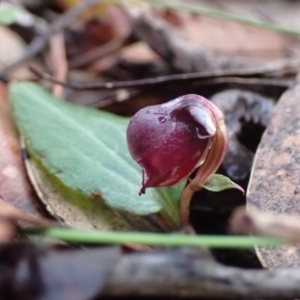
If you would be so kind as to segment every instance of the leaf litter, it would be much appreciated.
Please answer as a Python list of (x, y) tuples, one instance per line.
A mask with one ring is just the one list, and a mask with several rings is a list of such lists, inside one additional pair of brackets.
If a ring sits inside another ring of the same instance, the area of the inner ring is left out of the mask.
[[(176, 225), (176, 214), (170, 202), (163, 208), (161, 199), (175, 199), (174, 206), (179, 199), (180, 190), (152, 191), (149, 199), (137, 197), (133, 190), (139, 190), (141, 179), (140, 168), (129, 159), (124, 137), (120, 134), (126, 130), (128, 119), (107, 114), (101, 111), (97, 113), (101, 121), (100, 125), (95, 120), (96, 111), (76, 116), (81, 109), (53, 98), (50, 94), (34, 83), (13, 83), (12, 89), (14, 109), (18, 125), (26, 144), (28, 156), (25, 160), (29, 176), (40, 198), (52, 215), (74, 228), (117, 230), (162, 230), (155, 225), (163, 223), (158, 213), (168, 209), (171, 216), (169, 223)], [(296, 38), (275, 32), (253, 28), (248, 32), (248, 27), (209, 18), (177, 15), (171, 31), (165, 30), (173, 22), (166, 17), (171, 14), (161, 9), (154, 12), (158, 19), (162, 18), (168, 26), (163, 25), (161, 33), (167, 31), (166, 41), (171, 41), (171, 47), (165, 43), (158, 43), (143, 34), (142, 28), (133, 28), (136, 35), (133, 40), (120, 40), (116, 48), (108, 49), (98, 60), (94, 58), (80, 70), (80, 80), (89, 82), (91, 77), (96, 80), (101, 80), (99, 74), (105, 74), (110, 79), (131, 80), (169, 74), (173, 74), (172, 66), (186, 68), (180, 61), (180, 57), (185, 57), (187, 63), (196, 62), (189, 57), (191, 53), (199, 55), (198, 60), (203, 62), (209, 71), (215, 68), (214, 59), (225, 57), (229, 66), (242, 56), (242, 61), (251, 66), (279, 58), (287, 59), (298, 58), (297, 46), (298, 42)], [(268, 80), (267, 84), (255, 74), (250, 78), (239, 78), (240, 70), (235, 73), (236, 78), (216, 78), (203, 85), (202, 80), (165, 85), (158, 89), (155, 85), (151, 89), (141, 86), (133, 91), (127, 89), (101, 92), (97, 91), (89, 92), (94, 103), (101, 103), (102, 99), (109, 99), (99, 106), (114, 103), (104, 109), (130, 116), (140, 108), (153, 104), (157, 104), (186, 93), (198, 93), (210, 99), (218, 92), (225, 91), (220, 104), (232, 101), (226, 91), (234, 88), (238, 90), (236, 99), (247, 98), (250, 91), (256, 91), (260, 95), (251, 95), (258, 106), (237, 100), (241, 104), (225, 114), (228, 120), (235, 121), (229, 154), (230, 159), (221, 166), (219, 172), (229, 176), (246, 190), (254, 154), (254, 167), (247, 196), (249, 204), (253, 202), (253, 190), (257, 191), (254, 199), (262, 198), (256, 187), (267, 184), (265, 177), (255, 176), (261, 172), (273, 172), (271, 166), (278, 161), (277, 157), (273, 158), (260, 170), (257, 162), (271, 152), (272, 146), (265, 147), (265, 152), (262, 156), (266, 133), (256, 155), (255, 152), (262, 133), (267, 125), (270, 131), (285, 133), (278, 123), (269, 123), (274, 104), (293, 79), (296, 71), (277, 73), (277, 81), (268, 77), (268, 73), (262, 75)], [(36, 249), (36, 245), (23, 246), (20, 242), (16, 244), (0, 246), (0, 265), (2, 250), (10, 255), (12, 264), (7, 266), (2, 287), (7, 287), (1, 291), (8, 291), (7, 295), (3, 294), (3, 299), (32, 299), (39, 296), (43, 299), (54, 299), (62, 297), (66, 299), (91, 299), (100, 291), (108, 278), (108, 270), (115, 269), (110, 260), (117, 259), (121, 254), (106, 256), (105, 249), (99, 249), (99, 261), (107, 259), (107, 265), (101, 263), (101, 268), (91, 261), (90, 251), (48, 249), (44, 252)], [(59, 30), (64, 29), (68, 61), (79, 58), (86, 58), (86, 53), (97, 49), (99, 44), (130, 35), (130, 25), (123, 20), (123, 29), (112, 34), (107, 28), (104, 9), (100, 8), (81, 16), (66, 29), (64, 24)], [(230, 234), (228, 226), (229, 215), (239, 205), (245, 204), (245, 197), (233, 191), (225, 191), (217, 194), (203, 191), (196, 194), (191, 205), (191, 221), (197, 233)], [(19, 154), (18, 138), (13, 128), (13, 144), (16, 150), (12, 156), (17, 163), (18, 176), (8, 180), (10, 176), (0, 176), (1, 189), (0, 194), (6, 194), (2, 197), (20, 209), (39, 215), (46, 215), (28, 195), (31, 188), (26, 178)], [(278, 1), (277, 5), (256, 3), (257, 10), (250, 11), (246, 4), (230, 2), (222, 6), (225, 11), (251, 15), (258, 19), (265, 19), (288, 25), (280, 16), (289, 15), (293, 26), (297, 26), (292, 15), (296, 4)], [(283, 249), (258, 249), (258, 255), (265, 266), (292, 266), (298, 258), (298, 251), (291, 247), (283, 247)], [(241, 266), (259, 267), (252, 253), (220, 250), (213, 252), (214, 258), (226, 264), (238, 266), (234, 271), (239, 272)], [(87, 123), (97, 127), (96, 134), (109, 143), (109, 148), (100, 147), (99, 153), (94, 152), (94, 147), (87, 147), (87, 151), (81, 151), (88, 134), (75, 130)], [(125, 57), (118, 61), (119, 49), (128, 42), (129, 48), (137, 45), (135, 40), (146, 45), (150, 55), (146, 55), (137, 47), (134, 56), (138, 57), (140, 52), (141, 58), (132, 63)], [(254, 203), (262, 210), (268, 209), (273, 212), (289, 212), (289, 206), (286, 201), (281, 201), (278, 207), (274, 194), (269, 188), (263, 191), (271, 198), (267, 202)], [(10, 188), (19, 176), (24, 179), (27, 191)], [(97, 165), (87, 159), (90, 155), (100, 162), (107, 172), (99, 175), (95, 170)], [(66, 5), (76, 9), (76, 3), (70, 4), (63, 0), (57, 0), (56, 13), (65, 9)], [(51, 27), (52, 20), (43, 13), (45, 3), (30, 7), (46, 18)], [(282, 178), (280, 182), (288, 186), (296, 184), (293, 171), (289, 176)], [(193, 43), (177, 43), (180, 39), (173, 39), (174, 35), (181, 34), (190, 39), (194, 36)], [(171, 252), (155, 251), (159, 255), (167, 255), (170, 262), (172, 257), (178, 260), (184, 256), (178, 252), (172, 256)], [(69, 90), (61, 88), (65, 98), (70, 101), (76, 98)], [(81, 91), (76, 101), (86, 103), (87, 92)], [(43, 260), (54, 257), (50, 264), (54, 272), (43, 266)], [(137, 261), (142, 260), (140, 266), (146, 269), (142, 256), (135, 253), (131, 256)], [(152, 221), (148, 217), (133, 216), (132, 211), (139, 214), (154, 213)], [(264, 290), (267, 296), (274, 295), (274, 289), (260, 287), (260, 291)], [(34, 56), (44, 50), (47, 43), (32, 52), (29, 56)], [(227, 40), (229, 30), (232, 41), (226, 47), (222, 47), (223, 39)], [(219, 9), (219, 3), (211, 2), (207, 6)], [(85, 270), (91, 275), (76, 274), (78, 269)], [(80, 165), (83, 157), (89, 163), (87, 167)], [(2, 74), (15, 79), (14, 75), (10, 75), (7, 68)], [(6, 119), (1, 116), (0, 125), (5, 127)], [(76, 163), (72, 165), (69, 160), (69, 151)], [(280, 287), (285, 281), (280, 279), (274, 286)], [(281, 156), (286, 157), (288, 151), (295, 151), (283, 149)], [(205, 32), (199, 30), (199, 24), (205, 25)], [(39, 62), (47, 66), (46, 60), (41, 57)], [(294, 142), (286, 142), (290, 145), (287, 149), (294, 148)], [(270, 104), (265, 111), (262, 106), (270, 101)], [(54, 68), (48, 64), (48, 69), (56, 71), (60, 68)], [(124, 197), (120, 203), (117, 199), (121, 193)], [(79, 70), (68, 70), (71, 76)], [(282, 114), (276, 110), (273, 119)], [(230, 270), (226, 269), (224, 274), (230, 274), (227, 278), (231, 278)], [(64, 123), (64, 116), (69, 114), (68, 121)], [(10, 21), (20, 26), (18, 19)], [(230, 172), (230, 168), (237, 168), (238, 172)], [(195, 261), (187, 261), (189, 268)], [(101, 23), (102, 13), (106, 22)], [(78, 287), (75, 296), (74, 284)], [(195, 63), (192, 68), (202, 66)], [(3, 175), (13, 173), (6, 170)], [(14, 202), (19, 196), (22, 201)], [(134, 98), (129, 101), (123, 101), (129, 99), (134, 94)], [(211, 264), (208, 270), (215, 270)], [(161, 294), (161, 290), (156, 285), (157, 291)], [(104, 149), (106, 157), (101, 157)], [(51, 143), (60, 137), (56, 144)], [(149, 259), (156, 256), (150, 253)], [(188, 52), (188, 56), (179, 56)], [(194, 284), (188, 290), (193, 291)], [(143, 55), (146, 62), (143, 66)], [(251, 43), (247, 42), (251, 35)], [(134, 275), (133, 280), (139, 281)], [(28, 4), (24, 1), (26, 10)], [(123, 17), (127, 14), (121, 11)], [(174, 53), (169, 56), (164, 53)], [(127, 97), (117, 97), (121, 94)], [(129, 290), (129, 296), (134, 293)], [(46, 152), (52, 148), (53, 152)], [(89, 277), (94, 279), (88, 282)], [(125, 281), (130, 282), (128, 277)]]

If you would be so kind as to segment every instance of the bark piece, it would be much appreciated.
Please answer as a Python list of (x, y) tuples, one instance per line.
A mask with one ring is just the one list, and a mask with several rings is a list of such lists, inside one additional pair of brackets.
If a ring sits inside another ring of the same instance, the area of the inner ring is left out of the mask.
[(248, 270), (230, 267), (226, 267), (213, 261), (204, 253), (198, 249), (179, 249), (153, 253), (142, 253), (123, 256), (115, 267), (110, 277), (104, 293), (111, 296), (163, 296), (186, 297), (208, 297), (216, 299), (241, 299), (241, 297), (248, 297), (252, 299), (262, 298), (285, 299), (298, 297), (300, 294), (300, 275), (299, 270), (295, 269), (269, 270)]
[[(278, 214), (285, 214), (291, 216), (300, 216), (300, 191), (299, 187), (300, 183), (299, 169), (300, 157), (300, 141), (299, 137), (300, 127), (300, 107), (299, 103), (300, 91), (300, 76), (299, 74), (293, 87), (283, 94), (276, 107), (274, 113), (266, 131), (263, 136), (255, 157), (247, 195), (247, 202), (249, 206), (254, 206), (260, 210), (266, 212), (270, 212)], [(274, 249), (258, 248), (257, 252), (263, 264), (269, 267), (300, 267), (300, 246), (286, 246)]]

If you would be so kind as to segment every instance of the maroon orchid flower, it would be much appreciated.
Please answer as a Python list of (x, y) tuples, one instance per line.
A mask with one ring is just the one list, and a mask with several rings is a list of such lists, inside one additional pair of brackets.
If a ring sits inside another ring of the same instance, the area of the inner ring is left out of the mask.
[(146, 188), (153, 187), (169, 187), (177, 184), (187, 179), (195, 169), (199, 167), (196, 177), (190, 184), (194, 185), (194, 191), (198, 188), (200, 182), (205, 182), (217, 169), (221, 163), (226, 153), (228, 139), (226, 129), (221, 111), (212, 103), (208, 100), (198, 95), (190, 94), (175, 99), (166, 103), (147, 107), (142, 109), (134, 115), (128, 127), (127, 134), (127, 139), (129, 150), (134, 160), (140, 164), (143, 170), (143, 181), (140, 193), (145, 193)]

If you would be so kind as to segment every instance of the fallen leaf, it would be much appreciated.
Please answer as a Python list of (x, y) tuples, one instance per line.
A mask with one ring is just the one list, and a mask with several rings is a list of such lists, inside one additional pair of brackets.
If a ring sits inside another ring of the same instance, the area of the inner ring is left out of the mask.
[[(67, 224), (77, 228), (95, 228), (101, 230), (132, 230), (125, 220), (160, 212), (174, 229), (178, 226), (178, 203), (182, 186), (166, 189), (152, 189), (143, 197), (137, 196), (141, 186), (142, 176), (140, 166), (132, 160), (127, 149), (126, 138), (126, 130), (129, 119), (108, 113), (74, 105), (60, 100), (54, 97), (42, 88), (34, 83), (24, 82), (13, 84), (10, 91), (10, 96), (16, 121), (21, 132), (24, 137), (31, 159), (31, 171), (41, 190), (44, 190), (46, 204), (50, 212), (62, 217)], [(61, 216), (61, 210), (69, 212), (68, 216)]]
[[(283, 95), (277, 104), (271, 120), (263, 136), (255, 157), (251, 176), (247, 193), (247, 202), (250, 207), (253, 206), (262, 211), (293, 216), (300, 216), (300, 191), (299, 187), (300, 183), (299, 169), (300, 155), (300, 141), (299, 137), (300, 125), (299, 119), (300, 113), (299, 96), (300, 98), (300, 77), (299, 74), (295, 85), (285, 93)], [(267, 267), (300, 267), (300, 246), (286, 246), (277, 248), (260, 248), (256, 250), (263, 265)]]
[(293, 45), (293, 40), (282, 33), (269, 30), (227, 21), (214, 19), (203, 16), (187, 16), (185, 21), (180, 27), (176, 27), (180, 32), (186, 36), (196, 44), (200, 45), (206, 49), (210, 49), (219, 53), (243, 57), (264, 62), (272, 61), (278, 59), (286, 58), (286, 50)]
[[(299, 53), (299, 42), (298, 37), (275, 31), (243, 24), (236, 22), (207, 17), (203, 15), (193, 15), (180, 12), (175, 12), (180, 15), (180, 24), (175, 28), (196, 44), (208, 50), (216, 51), (220, 53), (252, 59), (256, 61), (266, 62), (290, 57), (291, 53)], [(241, 18), (246, 18), (283, 25), (292, 28), (299, 28), (300, 24), (298, 16), (296, 12), (300, 9), (298, 1), (278, 1), (262, 2), (258, 0), (254, 0), (249, 2), (232, 0), (222, 1), (213, 1), (199, 0), (193, 1), (192, 5), (231, 14)]]
[(19, 143), (19, 138), (12, 117), (7, 96), (6, 86), (0, 83), (0, 138), (1, 142), (0, 149), (0, 195), (9, 203), (22, 212), (31, 214), (35, 216), (43, 215), (44, 211), (37, 197), (28, 180), (21, 156), (21, 151)]

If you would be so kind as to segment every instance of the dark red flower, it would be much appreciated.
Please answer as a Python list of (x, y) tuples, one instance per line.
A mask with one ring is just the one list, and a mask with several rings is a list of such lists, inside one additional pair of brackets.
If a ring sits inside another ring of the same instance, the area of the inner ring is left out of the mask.
[(192, 172), (198, 167), (200, 167), (197, 176), (202, 180), (204, 180), (216, 171), (223, 159), (227, 148), (227, 135), (222, 114), (218, 108), (208, 100), (198, 95), (190, 94), (175, 99), (166, 103), (147, 107), (142, 109), (135, 114), (130, 122), (127, 131), (127, 139), (129, 150), (134, 160), (140, 164), (143, 170), (143, 184), (140, 193), (145, 193), (145, 189), (151, 187), (167, 187), (175, 185), (187, 179)]

